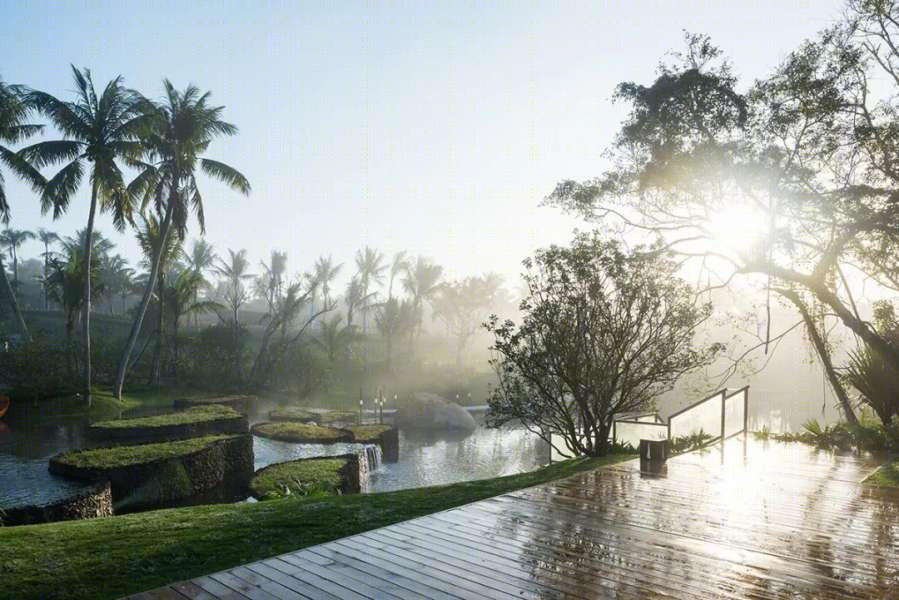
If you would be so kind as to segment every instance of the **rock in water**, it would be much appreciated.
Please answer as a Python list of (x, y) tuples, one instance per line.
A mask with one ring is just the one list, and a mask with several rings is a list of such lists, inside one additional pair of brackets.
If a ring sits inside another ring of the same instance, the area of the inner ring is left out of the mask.
[(435, 394), (431, 393), (420, 392), (415, 394), (410, 402), (397, 410), (395, 418), (398, 426), (402, 428), (432, 430), (460, 430), (470, 432), (474, 430), (477, 425), (470, 413), (458, 404), (450, 402)]

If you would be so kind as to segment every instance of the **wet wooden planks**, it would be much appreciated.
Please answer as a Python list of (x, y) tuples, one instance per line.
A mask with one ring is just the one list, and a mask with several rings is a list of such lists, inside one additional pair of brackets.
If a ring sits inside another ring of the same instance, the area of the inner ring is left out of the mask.
[(797, 444), (762, 442), (738, 437), (707, 450), (670, 459), (666, 476), (643, 476), (634, 461), (494, 498), (132, 596), (144, 600), (264, 600), (296, 598), (369, 600), (554, 599), (632, 598), (723, 599), (816, 598), (899, 599), (899, 492), (866, 488), (857, 484), (877, 466), (873, 459), (836, 455)]

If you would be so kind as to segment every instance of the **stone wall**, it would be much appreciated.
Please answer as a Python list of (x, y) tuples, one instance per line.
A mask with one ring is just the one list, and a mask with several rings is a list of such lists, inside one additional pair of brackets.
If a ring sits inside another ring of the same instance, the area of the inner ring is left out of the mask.
[[(252, 476), (254, 467), (253, 440), (252, 435), (244, 434), (215, 441), (197, 451), (174, 458), (152, 460), (144, 463), (106, 468), (80, 467), (60, 462), (55, 457), (50, 460), (49, 467), (51, 473), (82, 481), (110, 481), (113, 501), (118, 502), (126, 499), (134, 492), (147, 490), (147, 484), (157, 481), (164, 493), (160, 495), (145, 494), (138, 503), (141, 507), (166, 506), (167, 502), (209, 489), (227, 481), (239, 481), (248, 482)], [(173, 473), (183, 480), (176, 485), (170, 483)]]
[(376, 443), (379, 444), (382, 450), (382, 460), (385, 462), (394, 463), (399, 461), (399, 449), (398, 428), (393, 428), (384, 432), (379, 435)]
[(65, 520), (82, 519), (113, 515), (111, 487), (109, 482), (102, 482), (85, 488), (82, 492), (46, 505), (32, 505), (16, 507), (0, 511), (0, 523), (4, 526), (10, 526), (42, 523)]

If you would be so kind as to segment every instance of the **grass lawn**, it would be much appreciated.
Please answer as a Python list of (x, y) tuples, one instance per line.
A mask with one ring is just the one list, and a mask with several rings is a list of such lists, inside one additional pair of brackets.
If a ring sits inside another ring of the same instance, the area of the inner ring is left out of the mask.
[(215, 435), (169, 442), (114, 447), (80, 451), (74, 451), (62, 453), (57, 460), (63, 463), (85, 468), (104, 468), (142, 463), (158, 459), (179, 457), (199, 450), (215, 441), (235, 436)]
[(274, 420), (297, 421), (302, 421), (316, 418), (316, 414), (308, 410), (297, 407), (284, 407), (284, 408), (273, 410), (269, 413), (270, 418)]
[(183, 411), (148, 417), (128, 419), (121, 419), (97, 422), (92, 424), (93, 427), (112, 429), (131, 428), (163, 427), (167, 426), (188, 424), (225, 419), (231, 419), (240, 417), (241, 413), (227, 406), (215, 404), (211, 405), (195, 406)]
[(346, 427), (346, 429), (352, 431), (356, 442), (364, 443), (376, 441), (379, 435), (393, 428), (391, 425), (360, 425)]
[(340, 470), (346, 466), (348, 460), (337, 458), (307, 459), (277, 464), (267, 467), (252, 479), (250, 486), (257, 498), (267, 500), (283, 497), (287, 495), (298, 496), (309, 496), (319, 494), (336, 494), (340, 487), (341, 479)]
[(865, 483), (881, 487), (899, 487), (899, 461), (895, 462), (888, 462), (883, 465), (873, 474), (864, 481)]
[(315, 440), (330, 441), (348, 438), (347, 430), (295, 422), (284, 421), (279, 422), (263, 423), (255, 425), (252, 429), (253, 434), (273, 439), (284, 441), (306, 442)]
[(630, 458), (634, 455), (617, 455), (596, 459), (578, 459), (558, 463), (537, 471), (504, 477), (440, 486), (367, 495), (349, 495), (323, 499), (283, 499), (264, 502), (187, 507), (105, 518), (0, 529), (0, 551), (4, 589), (20, 600), (93, 598), (114, 598), (298, 549), (582, 472)]

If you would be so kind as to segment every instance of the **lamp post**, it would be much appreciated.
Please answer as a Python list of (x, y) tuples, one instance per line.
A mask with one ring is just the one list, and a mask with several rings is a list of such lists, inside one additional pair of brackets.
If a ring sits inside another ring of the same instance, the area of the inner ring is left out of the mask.
[(359, 424), (362, 425), (363, 423), (363, 407), (364, 401), (360, 397), (359, 404)]

